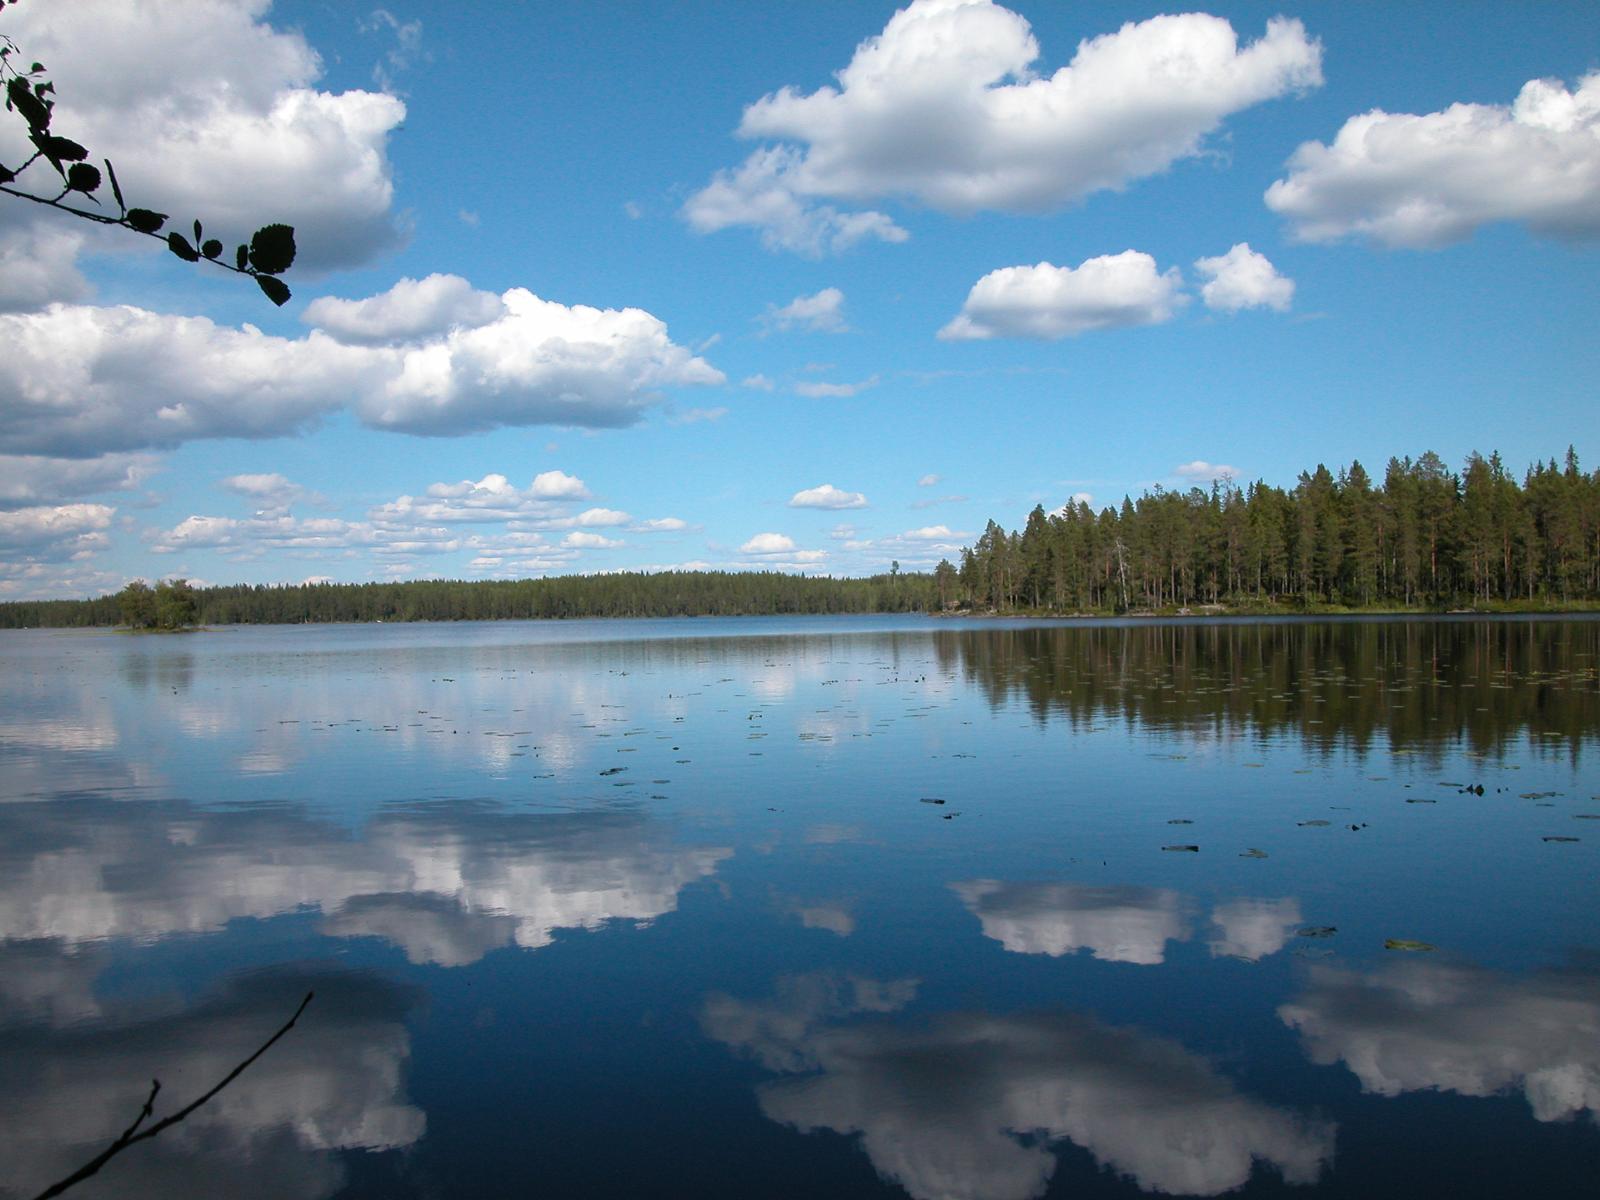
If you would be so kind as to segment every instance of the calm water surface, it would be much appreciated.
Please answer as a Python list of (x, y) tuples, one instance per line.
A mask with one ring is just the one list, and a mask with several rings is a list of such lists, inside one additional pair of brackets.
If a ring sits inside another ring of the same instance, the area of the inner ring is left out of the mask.
[(1593, 1197), (1600, 1163), (1600, 621), (1455, 620), (1099, 625), (833, 618), (232, 629), (165, 637), (53, 630), (0, 635), (0, 1195), (28, 1196), (88, 1158), (128, 1124), (159, 1077), (158, 1117), (204, 1092), (316, 991), (302, 1022), (216, 1100), (70, 1194), (84, 1197), (593, 1196), (1025, 1198), (1196, 1195)]

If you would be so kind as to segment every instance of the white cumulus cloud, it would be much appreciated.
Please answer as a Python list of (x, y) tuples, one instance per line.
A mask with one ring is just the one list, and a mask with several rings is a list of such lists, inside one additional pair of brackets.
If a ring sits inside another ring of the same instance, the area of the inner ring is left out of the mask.
[(789, 553), (796, 550), (796, 544), (792, 538), (783, 534), (772, 532), (765, 532), (757, 534), (740, 546), (741, 553), (756, 555), (764, 555)]
[(827, 201), (900, 197), (950, 213), (1047, 211), (1101, 190), (1118, 188), (1204, 150), (1205, 140), (1231, 113), (1321, 82), (1321, 49), (1297, 20), (1273, 18), (1261, 38), (1244, 46), (1227, 20), (1200, 13), (1154, 17), (1081, 42), (1069, 64), (1046, 75), (1035, 68), (1042, 52), (1025, 18), (989, 0), (917, 0), (893, 16), (880, 34), (861, 43), (833, 84), (808, 93), (788, 86), (747, 106), (737, 133), (764, 142), (739, 168), (721, 171), (685, 205), (685, 217), (702, 232), (741, 224), (759, 229), (767, 246), (816, 254), (871, 236), (900, 241), (907, 235), (883, 213), (840, 211)]
[(1222, 479), (1230, 480), (1238, 477), (1240, 473), (1237, 467), (1225, 464), (1213, 463), (1198, 459), (1172, 468), (1171, 474), (1181, 479), (1206, 482)]
[(1268, 307), (1280, 312), (1288, 311), (1296, 288), (1293, 281), (1281, 275), (1266, 256), (1252, 250), (1247, 243), (1237, 243), (1224, 255), (1197, 259), (1194, 266), (1207, 280), (1201, 288), (1201, 297), (1207, 308), (1230, 313), (1253, 307)]
[(793, 151), (779, 146), (756, 151), (738, 169), (718, 171), (706, 188), (692, 196), (683, 208), (683, 215), (697, 232), (708, 233), (734, 226), (751, 226), (760, 230), (763, 244), (770, 250), (785, 250), (811, 257), (840, 252), (868, 238), (894, 243), (904, 242), (910, 235), (886, 215), (876, 211), (842, 212), (831, 205), (811, 203), (795, 193), (788, 177), (800, 157)]
[(664, 386), (722, 383), (723, 374), (669, 339), (663, 322), (640, 309), (605, 310), (546, 301), (519, 287), (503, 293), (501, 317), (474, 328), (458, 326), (424, 340), (381, 346), (346, 344), (321, 329), (295, 340), (266, 334), (252, 326), (225, 327), (202, 317), (167, 316), (132, 307), (53, 306), (39, 313), (0, 315), (0, 340), (10, 351), (0, 362), (0, 452), (78, 457), (176, 444), (202, 438), (279, 436), (302, 430), (326, 414), (347, 406), (368, 426), (418, 434), (455, 435), (500, 427), (550, 424), (608, 428), (633, 423)]
[(87, 459), (65, 459), (42, 456), (0, 454), (0, 508), (24, 507), (74, 499), (106, 491), (126, 491), (134, 489), (157, 470), (158, 457), (146, 454), (113, 454)]
[(1289, 161), (1289, 175), (1271, 185), (1265, 196), (1267, 206), (1291, 221), (1298, 237), (1316, 242), (1357, 235), (1391, 247), (1433, 248), (1464, 239), (1483, 224), (1520, 221), (1537, 234), (1568, 239), (1600, 238), (1600, 72), (1591, 72), (1571, 91), (1558, 80), (1536, 79), (1526, 83), (1511, 106), (1462, 103), (1428, 114), (1393, 114), (1377, 109), (1348, 119), (1330, 145), (1312, 141), (1301, 145)]
[(1166, 322), (1188, 299), (1181, 293), (1182, 279), (1176, 267), (1160, 273), (1152, 256), (1131, 249), (1118, 254), (1090, 258), (1076, 268), (1056, 266), (1048, 262), (996, 269), (981, 278), (972, 288), (960, 313), (938, 332), (942, 340), (962, 340), (1013, 337), (1054, 340), (1090, 331)]
[(474, 289), (468, 281), (456, 275), (432, 274), (421, 280), (402, 278), (385, 293), (359, 301), (320, 296), (308, 305), (301, 319), (343, 342), (354, 344), (380, 344), (409, 341), (444, 334), (456, 328), (478, 328), (504, 316), (507, 308), (499, 295)]
[(566, 547), (577, 549), (600, 549), (620, 547), (624, 544), (621, 540), (608, 538), (598, 534), (582, 531), (574, 531), (567, 534), (563, 539), (561, 544)]
[(788, 503), (788, 507), (827, 509), (831, 510), (861, 508), (867, 507), (867, 499), (863, 493), (843, 491), (828, 482), (816, 487), (796, 492)]
[(763, 319), (768, 328), (779, 330), (796, 329), (813, 332), (841, 333), (849, 330), (843, 315), (844, 293), (836, 287), (827, 287), (814, 294), (797, 296), (788, 304), (781, 307), (771, 306)]

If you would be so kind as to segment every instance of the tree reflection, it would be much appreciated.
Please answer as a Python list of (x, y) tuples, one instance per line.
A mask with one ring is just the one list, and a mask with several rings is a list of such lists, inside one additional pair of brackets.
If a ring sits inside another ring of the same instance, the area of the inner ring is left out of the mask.
[(1600, 696), (1595, 668), (1600, 659), (1600, 621), (1433, 620), (1158, 623), (938, 631), (934, 636), (941, 667), (962, 671), (998, 707), (1020, 698), (1040, 721), (1063, 718), (1076, 726), (1118, 718), (1158, 729), (1212, 731), (1219, 735), (1247, 729), (1264, 738), (1289, 732), (1313, 746), (1394, 747), (1424, 750), (1464, 744), (1479, 752), (1497, 753), (1526, 735), (1573, 751), (1600, 732)]
[[(104, 1173), (73, 1190), (81, 1196), (154, 1197), (217, 1195), (242, 1198), (323, 1197), (338, 1191), (346, 1178), (336, 1150), (395, 1150), (418, 1141), (426, 1125), (424, 1114), (405, 1100), (403, 1078), (411, 1047), (403, 1020), (416, 997), (394, 983), (356, 972), (281, 968), (231, 980), (218, 992), (179, 1012), (131, 1013), (96, 1023), (0, 1023), (0, 1057), (7, 1065), (7, 1087), (0, 1091), (0, 1162), (6, 1163), (6, 1184), (24, 1196), (65, 1175), (116, 1136), (139, 1110), (152, 1078), (161, 1078), (177, 1104), (215, 1082), (277, 1026), (307, 990), (316, 990), (317, 1007), (245, 1075), (179, 1125), (107, 1167)], [(33, 966), (49, 970), (37, 954)]]

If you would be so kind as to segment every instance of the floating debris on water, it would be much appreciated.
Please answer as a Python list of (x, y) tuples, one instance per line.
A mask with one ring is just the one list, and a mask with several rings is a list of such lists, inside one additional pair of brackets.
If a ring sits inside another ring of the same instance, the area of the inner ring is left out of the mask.
[(1546, 835), (1541, 838), (1545, 842), (1568, 843), (1578, 843), (1581, 839), (1575, 836), (1555, 835)]
[(1309, 820), (1298, 822), (1298, 825), (1304, 827), (1326, 827), (1330, 825), (1329, 820), (1319, 819)]
[(1192, 852), (1196, 853), (1200, 850), (1198, 845), (1192, 845), (1177, 844), (1173, 845), (1167, 845), (1162, 847), (1163, 851), (1174, 852)]
[(1270, 856), (1265, 851), (1255, 848), (1250, 848), (1238, 855), (1242, 857), (1256, 859), (1264, 859)]
[(1409, 939), (1400, 939), (1390, 938), (1385, 940), (1384, 946), (1385, 950), (1392, 950), (1412, 952), (1432, 952), (1437, 948), (1430, 943)]
[(1299, 929), (1296, 935), (1300, 937), (1316, 939), (1332, 937), (1338, 933), (1337, 927), (1331, 926), (1307, 926)]

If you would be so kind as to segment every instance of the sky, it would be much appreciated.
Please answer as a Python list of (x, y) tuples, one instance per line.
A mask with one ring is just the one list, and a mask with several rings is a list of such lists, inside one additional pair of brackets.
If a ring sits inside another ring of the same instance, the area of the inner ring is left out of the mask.
[[(230, 247), (269, 221), (294, 225), (300, 251), (280, 310), (243, 277), (181, 262), (153, 242), (0, 196), (0, 599), (93, 596), (145, 577), (214, 584), (527, 576), (683, 567), (857, 575), (955, 560), (993, 518), (1015, 529), (1031, 510), (1230, 480), (1292, 487), (1300, 471), (1437, 452), (1451, 467), (1496, 450), (1515, 475), (1574, 446), (1587, 470), (1599, 455), (1600, 11), (1593, 3), (1230, 3), (1180, 15), (1149, 4), (971, 0), (532, 4), (207, 0), (25, 0), (0, 12), (0, 30), (57, 82), (55, 128), (113, 162), (128, 203), (199, 220)], [(22, 161), (20, 119), (0, 112), (0, 164)], [(18, 180), (44, 192), (49, 167), (36, 164)]]

